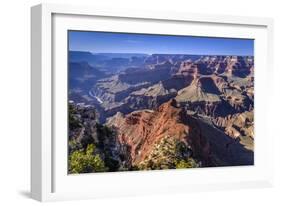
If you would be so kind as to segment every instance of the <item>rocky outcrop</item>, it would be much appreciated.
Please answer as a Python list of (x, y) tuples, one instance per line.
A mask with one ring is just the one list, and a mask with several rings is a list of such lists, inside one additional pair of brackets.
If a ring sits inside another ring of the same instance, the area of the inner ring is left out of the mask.
[(69, 133), (68, 151), (69, 155), (76, 151), (85, 151), (88, 145), (94, 145), (95, 149), (95, 153), (92, 155), (98, 155), (104, 163), (108, 170), (109, 171), (116, 171), (127, 170), (131, 167), (130, 156), (128, 152), (130, 148), (125, 144), (121, 144), (113, 130), (104, 125), (100, 124), (97, 120), (96, 110), (93, 106), (82, 104), (76, 104), (72, 102), (69, 102)]
[(254, 136), (254, 124), (253, 126), (254, 119), (254, 115), (253, 111), (246, 111), (248, 112), (238, 113), (233, 115), (229, 115), (225, 117), (220, 117), (213, 119), (213, 123), (218, 127), (224, 130), (226, 134), (233, 138), (238, 138), (242, 136), (246, 136), (252, 138), (253, 140)]
[(136, 82), (133, 84), (121, 80), (119, 75), (116, 75), (109, 78), (99, 80), (96, 84), (91, 90), (92, 93), (99, 98), (104, 102), (110, 103), (119, 102), (123, 100), (125, 98), (132, 92), (140, 89), (143, 88), (149, 87), (152, 83), (148, 81), (140, 82)]
[(218, 114), (218, 108), (221, 104), (222, 103), (222, 99), (220, 97), (220, 93), (211, 77), (201, 77), (203, 78), (198, 78), (194, 80), (192, 84), (187, 87), (182, 89), (178, 91), (176, 98), (177, 101), (188, 110), (190, 110), (200, 114), (209, 115), (214, 116)]
[(136, 111), (126, 115), (118, 113), (107, 121), (108, 126), (115, 129), (119, 140), (123, 144), (128, 144), (131, 163), (133, 168), (148, 169), (156, 169), (175, 168), (177, 163), (181, 160), (177, 151), (173, 149), (175, 144), (182, 145), (184, 149), (182, 154), (185, 160), (190, 158), (196, 160), (194, 167), (240, 165), (244, 165), (253, 164), (252, 144), (246, 138), (235, 137), (237, 131), (231, 128), (237, 129), (238, 125), (242, 126), (248, 124), (243, 130), (237, 130), (240, 136), (240, 131), (249, 132), (252, 126), (249, 124), (251, 120), (240, 121), (236, 120), (231, 124), (232, 128), (228, 124), (223, 126), (227, 129), (222, 131), (219, 127), (217, 121), (217, 127), (201, 118), (195, 118), (187, 114), (184, 109), (180, 107), (178, 103), (173, 99), (163, 104), (157, 110), (146, 110)]
[(245, 79), (241, 78), (232, 78), (224, 76), (220, 76), (213, 74), (211, 75), (197, 75), (197, 76), (190, 85), (178, 91), (176, 99), (180, 104), (186, 107), (186, 109), (194, 112), (200, 114), (213, 117), (224, 116), (231, 114), (239, 113), (251, 110), (253, 107), (253, 100), (254, 96), (253, 91), (253, 82), (248, 78)]
[(226, 60), (227, 65), (225, 69), (225, 73), (229, 76), (235, 76), (244, 78), (250, 74), (251, 74), (251, 68), (253, 67), (253, 63), (254, 63), (252, 58), (248, 57), (230, 56), (231, 57), (226, 57), (225, 62)]
[(120, 142), (129, 145), (131, 149), (130, 152), (133, 165), (137, 165), (146, 159), (152, 151), (155, 145), (158, 144), (161, 139), (169, 137), (174, 138), (182, 142), (192, 150), (193, 154), (205, 164), (208, 164), (210, 161), (208, 157), (209, 149), (208, 143), (204, 140), (200, 134), (200, 130), (195, 120), (188, 116), (182, 108), (178, 107), (177, 102), (173, 99), (163, 104), (156, 110), (144, 110), (133, 112), (127, 115), (118, 114), (108, 120), (107, 125), (116, 129), (118, 136)]
[(182, 88), (188, 85), (192, 82), (193, 79), (178, 75), (174, 75), (176, 76), (173, 76), (169, 79), (161, 81), (147, 88), (143, 88), (139, 90), (132, 92), (125, 100), (125, 104), (126, 104), (128, 108), (132, 108), (132, 110), (143, 109), (154, 109), (160, 106), (161, 104), (166, 102), (173, 98), (177, 95), (177, 91)]

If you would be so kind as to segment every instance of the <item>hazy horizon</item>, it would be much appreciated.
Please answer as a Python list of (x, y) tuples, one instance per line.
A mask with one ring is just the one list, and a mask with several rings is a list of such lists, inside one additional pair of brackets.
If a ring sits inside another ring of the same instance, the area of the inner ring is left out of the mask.
[(69, 52), (88, 52), (94, 55), (95, 54), (134, 54), (151, 55), (190, 55), (207, 56), (255, 56), (253, 55), (244, 55), (228, 54), (195, 54), (187, 53), (189, 54), (183, 53), (151, 53), (153, 54), (147, 53), (131, 52), (93, 52), (89, 51), (75, 50), (69, 50)]
[(231, 38), (209, 37), (183, 36), (147, 34), (122, 33), (108, 32), (84, 31), (69, 31), (68, 35), (69, 51), (81, 51), (90, 52), (94, 54), (101, 53), (126, 53), (149, 54), (147, 55), (156, 54), (169, 54), (192, 55), (207, 55), (224, 56), (228, 55), (239, 56), (254, 56), (254, 40), (250, 39), (239, 39)]

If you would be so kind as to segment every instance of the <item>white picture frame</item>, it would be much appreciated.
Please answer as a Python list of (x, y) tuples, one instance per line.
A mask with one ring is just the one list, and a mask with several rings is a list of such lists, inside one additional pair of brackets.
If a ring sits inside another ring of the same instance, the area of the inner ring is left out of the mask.
[[(31, 118), (31, 197), (40, 201), (46, 201), (76, 199), (162, 193), (172, 193), (194, 191), (203, 191), (246, 188), (247, 187), (268, 187), (273, 185), (273, 141), (274, 135), (269, 126), (267, 110), (271, 105), (272, 95), (268, 89), (272, 83), (269, 77), (273, 75), (273, 20), (268, 18), (228, 16), (222, 15), (208, 15), (171, 12), (130, 11), (110, 8), (96, 8), (90, 7), (50, 4), (41, 4), (31, 8), (31, 72), (32, 83), (31, 88), (32, 97), (31, 102), (32, 113)], [(176, 34), (195, 35), (187, 30), (185, 26), (192, 27), (198, 36), (215, 36), (220, 32), (220, 36), (231, 37), (241, 37), (254, 38), (256, 42), (255, 55), (256, 60), (255, 85), (255, 136), (255, 166), (195, 169), (178, 171), (172, 170), (162, 171), (109, 173), (69, 176), (65, 170), (66, 164), (66, 140), (58, 139), (58, 134), (65, 135), (66, 105), (67, 96), (65, 92), (66, 84), (66, 70), (57, 68), (66, 68), (66, 51), (67, 43), (65, 33), (68, 29), (119, 31), (166, 34), (165, 25), (173, 28)], [(118, 29), (114, 21), (119, 21)], [(155, 29), (154, 24), (160, 25)]]

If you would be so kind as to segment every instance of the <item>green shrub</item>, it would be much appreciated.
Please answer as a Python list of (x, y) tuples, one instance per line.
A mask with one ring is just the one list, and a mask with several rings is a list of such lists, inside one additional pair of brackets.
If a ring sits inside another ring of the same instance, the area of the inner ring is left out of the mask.
[(193, 158), (189, 158), (185, 160), (181, 160), (176, 163), (176, 167), (177, 169), (190, 168), (195, 168), (199, 167), (199, 165)]
[(199, 167), (199, 165), (192, 157), (192, 150), (183, 142), (176, 138), (167, 136), (166, 135), (159, 143), (155, 144), (155, 145), (152, 151), (148, 157), (137, 165), (135, 165), (135, 170), (154, 170), (169, 169), (186, 168), (190, 168)]
[(85, 151), (81, 150), (74, 151), (70, 156), (69, 159), (69, 172), (72, 173), (82, 173), (99, 172), (103, 172), (107, 171), (107, 167), (106, 169), (104, 162), (98, 154), (94, 155), (95, 146), (93, 144), (89, 144), (86, 149)]

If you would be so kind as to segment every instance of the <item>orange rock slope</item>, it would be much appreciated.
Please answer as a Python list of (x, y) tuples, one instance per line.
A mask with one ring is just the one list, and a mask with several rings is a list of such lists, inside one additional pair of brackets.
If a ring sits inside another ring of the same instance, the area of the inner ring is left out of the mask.
[[(198, 126), (194, 120), (184, 112), (184, 110), (178, 107), (176, 100), (173, 99), (163, 104), (156, 110), (144, 110), (133, 112), (125, 116), (120, 113), (117, 114), (108, 121), (108, 125), (117, 128), (117, 134), (120, 142), (130, 146), (131, 159), (133, 164), (137, 164), (142, 161), (151, 153), (154, 146), (156, 144), (163, 138), (168, 137), (178, 139), (184, 143), (193, 150), (194, 154), (202, 154), (204, 159), (208, 159), (209, 145), (202, 137)], [(201, 150), (197, 152), (196, 150)]]

